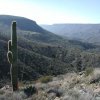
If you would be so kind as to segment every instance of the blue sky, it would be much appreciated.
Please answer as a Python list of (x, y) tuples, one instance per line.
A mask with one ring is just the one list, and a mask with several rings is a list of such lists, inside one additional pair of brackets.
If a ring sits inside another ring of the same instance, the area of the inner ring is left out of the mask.
[(46, 24), (63, 23), (100, 23), (100, 0), (0, 0), (0, 14), (4, 14), (20, 16), (26, 17), (36, 21), (39, 24)]

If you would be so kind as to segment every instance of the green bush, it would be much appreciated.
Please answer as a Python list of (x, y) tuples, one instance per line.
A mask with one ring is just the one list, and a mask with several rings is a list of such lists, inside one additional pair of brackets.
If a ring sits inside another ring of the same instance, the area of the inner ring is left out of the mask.
[(54, 77), (50, 76), (44, 76), (40, 78), (39, 77), (39, 81), (42, 83), (47, 83), (53, 80), (51, 79)]
[(0, 95), (3, 95), (5, 92), (2, 90), (0, 90)]
[(85, 72), (85, 76), (89, 76), (89, 75), (93, 74), (94, 69), (91, 67), (87, 67), (89, 68), (86, 68)]

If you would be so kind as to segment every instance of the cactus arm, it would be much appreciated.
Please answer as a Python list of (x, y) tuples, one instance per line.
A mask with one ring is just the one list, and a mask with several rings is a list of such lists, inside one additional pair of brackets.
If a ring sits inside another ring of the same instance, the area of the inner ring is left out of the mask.
[(11, 51), (8, 51), (7, 55), (8, 61), (11, 65), (13, 62), (13, 55)]
[(8, 43), (8, 51), (11, 51), (12, 45), (11, 44), (11, 40), (9, 40)]

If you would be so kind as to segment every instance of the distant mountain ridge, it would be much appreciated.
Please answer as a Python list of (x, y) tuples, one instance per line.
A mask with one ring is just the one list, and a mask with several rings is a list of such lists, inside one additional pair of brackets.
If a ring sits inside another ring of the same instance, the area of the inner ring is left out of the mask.
[(61, 37), (46, 30), (41, 27), (34, 21), (30, 19), (23, 17), (8, 15), (0, 15), (0, 31), (2, 32), (6, 32), (7, 31), (8, 32), (9, 31), (10, 33), (11, 29), (11, 25), (12, 21), (16, 21), (17, 23), (17, 29), (22, 31), (17, 33), (20, 34), (22, 33), (23, 35), (23, 33), (26, 34), (27, 38), (30, 36), (30, 38), (36, 40), (36, 41), (40, 41), (41, 43), (41, 40), (44, 41), (48, 40), (52, 38), (53, 40), (53, 38), (56, 39), (61, 39)]
[(0, 15), (0, 22), (1, 24), (10, 26), (12, 22), (12, 21), (16, 21), (17, 23), (17, 27), (22, 30), (30, 31), (41, 32), (45, 32), (40, 26), (36, 24), (36, 22), (30, 19), (23, 17), (16, 16), (6, 15)]
[(100, 44), (100, 38), (99, 40), (100, 36), (100, 24), (55, 24), (51, 25), (41, 25), (43, 28), (56, 34), (59, 35), (72, 39), (76, 39), (87, 42), (91, 43)]

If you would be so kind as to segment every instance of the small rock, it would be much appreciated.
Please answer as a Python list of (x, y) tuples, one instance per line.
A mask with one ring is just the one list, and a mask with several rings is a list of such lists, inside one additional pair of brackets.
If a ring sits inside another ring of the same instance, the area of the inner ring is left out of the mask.
[(53, 100), (61, 100), (59, 99), (61, 98), (57, 97)]

